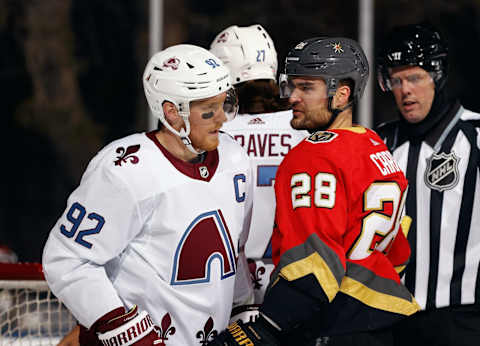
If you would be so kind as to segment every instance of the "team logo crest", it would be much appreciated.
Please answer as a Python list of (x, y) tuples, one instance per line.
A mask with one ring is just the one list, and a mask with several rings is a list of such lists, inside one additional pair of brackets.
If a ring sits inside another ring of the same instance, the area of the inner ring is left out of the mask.
[(228, 32), (225, 32), (221, 34), (217, 40), (217, 43), (223, 43), (227, 42), (229, 34)]
[(169, 68), (173, 70), (177, 70), (180, 63), (180, 61), (179, 59), (175, 57), (171, 57), (163, 62), (163, 66), (161, 67), (168, 68)]
[(451, 189), (456, 186), (459, 180), (458, 164), (460, 159), (453, 152), (448, 154), (444, 153), (434, 154), (427, 160), (427, 167), (424, 178), (426, 185), (435, 190), (442, 191)]
[(205, 179), (209, 176), (209, 172), (207, 167), (206, 166), (202, 166), (200, 167), (199, 168), (199, 172), (201, 177)]
[(341, 45), (339, 41), (338, 43), (332, 43), (331, 45), (334, 51), (339, 54), (344, 52), (344, 50)]
[(323, 143), (330, 142), (339, 135), (335, 133), (327, 131), (319, 131), (310, 135), (307, 139), (307, 141), (315, 144), (318, 143)]

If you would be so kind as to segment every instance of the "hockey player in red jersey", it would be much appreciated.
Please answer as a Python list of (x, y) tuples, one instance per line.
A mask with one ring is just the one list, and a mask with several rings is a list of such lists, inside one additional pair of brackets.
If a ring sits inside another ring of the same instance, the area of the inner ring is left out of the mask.
[(404, 266), (408, 261), (410, 249), (403, 232), (408, 230), (408, 221), (403, 211), (408, 181), (375, 131), (352, 124), (352, 108), (363, 93), (368, 77), (368, 62), (358, 42), (342, 37), (320, 37), (305, 40), (296, 45), (287, 55), (284, 74), (280, 76), (281, 93), (288, 98), (293, 111), (292, 128), (309, 130), (312, 134), (288, 153), (277, 171), (275, 189), (277, 206), (276, 225), (272, 240), (273, 257), (275, 268), (260, 311), (260, 317), (254, 322), (233, 324), (218, 336), (213, 345), (241, 345), (249, 339), (252, 345), (309, 345), (319, 336), (351, 335), (358, 332), (372, 333), (418, 311), (419, 307), (411, 294), (401, 282), (396, 267)]

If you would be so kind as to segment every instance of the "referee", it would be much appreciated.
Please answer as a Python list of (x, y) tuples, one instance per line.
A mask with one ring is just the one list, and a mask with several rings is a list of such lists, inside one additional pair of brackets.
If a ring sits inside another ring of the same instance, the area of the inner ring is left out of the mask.
[(422, 311), (404, 320), (394, 330), (395, 344), (408, 345), (408, 342), (429, 345), (480, 345), (480, 284), (479, 271), (480, 249), (480, 180), (479, 172), (480, 114), (464, 109), (457, 100), (449, 97), (446, 89), (448, 50), (446, 42), (435, 28), (425, 23), (394, 28), (388, 36), (377, 58), (379, 84), (383, 91), (391, 91), (401, 116), (399, 120), (381, 125), (378, 132), (386, 142), (394, 157), (406, 174), (409, 184), (405, 213), (413, 219), (408, 236), (411, 247), (411, 257), (403, 279), (421, 307)]

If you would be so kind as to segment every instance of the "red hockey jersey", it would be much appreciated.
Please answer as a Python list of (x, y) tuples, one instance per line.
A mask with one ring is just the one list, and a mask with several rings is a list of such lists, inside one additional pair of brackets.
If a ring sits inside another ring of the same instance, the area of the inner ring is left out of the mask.
[(339, 291), (373, 308), (402, 315), (409, 315), (419, 310), (416, 301), (400, 280), (394, 267), (405, 265), (408, 261), (410, 250), (407, 240), (401, 230), (401, 220), (404, 215), (404, 204), (408, 183), (403, 173), (392, 157), (384, 143), (374, 131), (360, 127), (315, 132), (292, 150), (285, 158), (277, 171), (275, 189), (277, 205), (276, 224), (272, 239), (273, 258), (276, 268), (270, 282), (275, 283), (276, 275), (292, 281), (312, 274), (331, 303)]

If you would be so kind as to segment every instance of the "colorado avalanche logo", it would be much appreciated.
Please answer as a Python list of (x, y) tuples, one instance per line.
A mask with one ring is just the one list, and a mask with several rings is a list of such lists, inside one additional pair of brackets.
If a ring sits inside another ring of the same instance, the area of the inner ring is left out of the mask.
[[(213, 264), (212, 262), (218, 263), (220, 270), (220, 279), (222, 280), (236, 274), (236, 257), (234, 245), (228, 228), (221, 210), (214, 210), (200, 215), (193, 220), (184, 233), (176, 249), (173, 264), (172, 275), (170, 285), (188, 285), (200, 283), (209, 282), (211, 273), (211, 267), (218, 264)], [(208, 243), (205, 239), (209, 239)]]
[(444, 153), (434, 154), (427, 160), (427, 168), (424, 177), (426, 185), (435, 190), (442, 191), (451, 189), (457, 185), (459, 180), (458, 163), (460, 159), (452, 152), (448, 154)]
[(228, 32), (226, 32), (222, 33), (219, 37), (218, 36), (217, 43), (223, 43), (227, 42), (229, 34)]
[(177, 58), (175, 56), (164, 61), (162, 67), (167, 68), (169, 68), (173, 70), (177, 70), (180, 63), (180, 60)]

